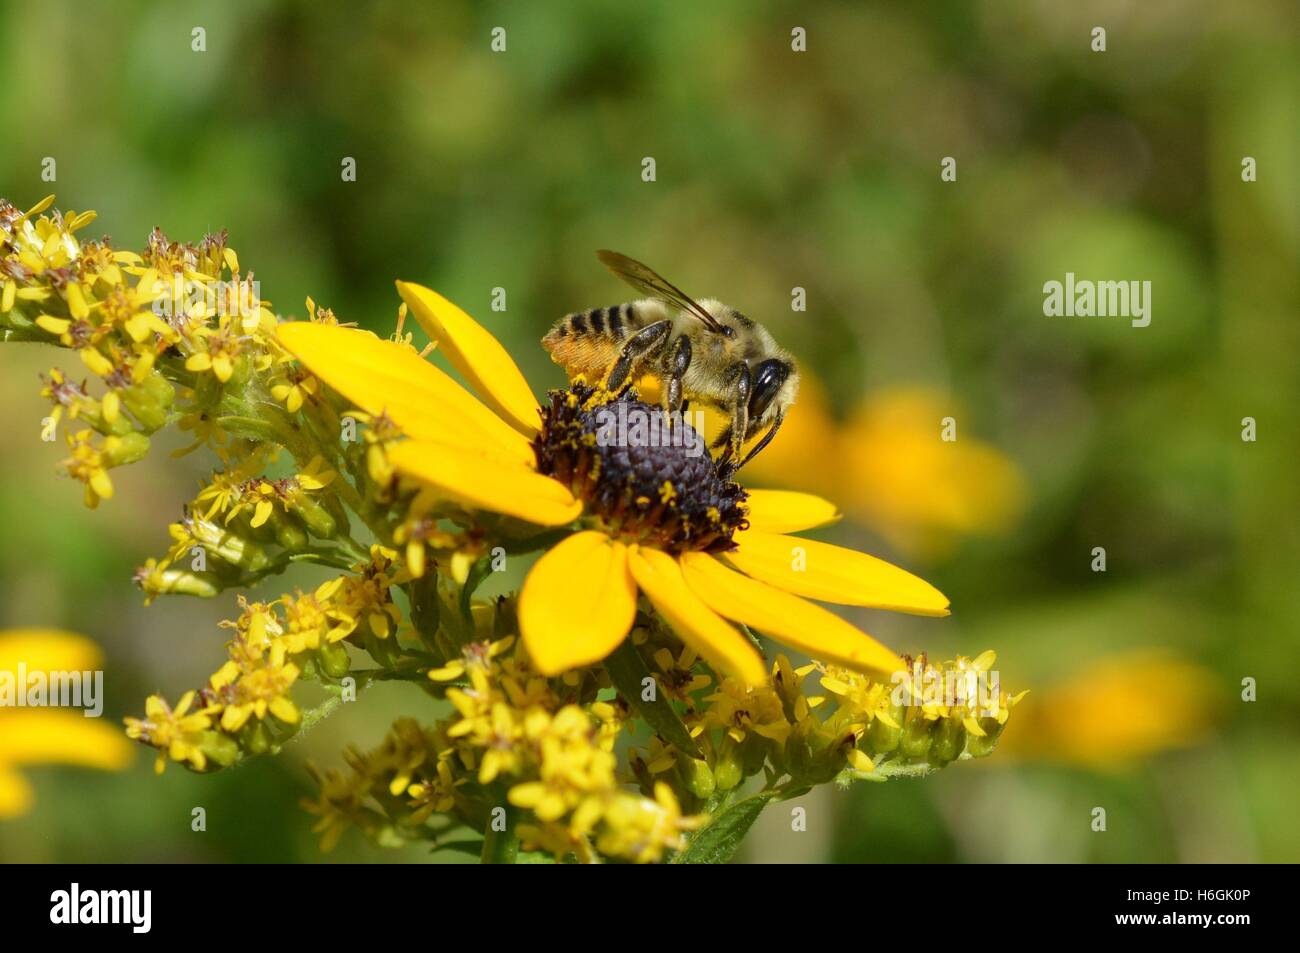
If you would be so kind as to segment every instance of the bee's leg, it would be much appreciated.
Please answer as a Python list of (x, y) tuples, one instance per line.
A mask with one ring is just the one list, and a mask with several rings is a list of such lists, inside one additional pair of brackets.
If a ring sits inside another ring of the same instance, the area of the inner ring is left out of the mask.
[(666, 341), (673, 323), (670, 318), (646, 326), (630, 337), (624, 345), (617, 360), (611, 369), (605, 383), (607, 389), (616, 393), (622, 390), (633, 378), (633, 374), (645, 361), (654, 356)]
[(674, 343), (668, 353), (662, 378), (664, 383), (663, 392), (663, 407), (670, 424), (676, 416), (684, 411), (685, 405), (682, 391), (683, 377), (690, 365), (692, 353), (690, 339), (685, 335), (681, 335)]
[(728, 477), (739, 468), (739, 463), (731, 464), (732, 460), (739, 461), (741, 451), (748, 429), (748, 411), (751, 381), (749, 367), (742, 361), (735, 364), (728, 370), (725, 380), (725, 387), (730, 396), (731, 403), (730, 407), (731, 419), (729, 426), (713, 443), (713, 448), (724, 447), (723, 453), (718, 459), (719, 466), (724, 468), (723, 472)]
[(783, 421), (783, 415), (778, 415), (759, 442), (752, 448), (741, 463), (734, 469), (738, 470), (749, 462), (762, 450), (769, 444), (776, 434)]

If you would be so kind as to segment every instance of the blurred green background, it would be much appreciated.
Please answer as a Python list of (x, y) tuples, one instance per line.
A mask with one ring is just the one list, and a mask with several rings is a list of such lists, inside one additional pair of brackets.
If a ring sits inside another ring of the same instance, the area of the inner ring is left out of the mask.
[[(396, 311), (395, 277), (428, 283), (473, 313), (508, 345), (539, 390), (563, 379), (536, 341), (558, 315), (629, 297), (591, 254), (609, 246), (646, 260), (697, 296), (717, 295), (767, 324), (813, 378), (786, 449), (755, 473), (767, 482), (839, 494), (852, 517), (825, 536), (893, 559), (933, 581), (953, 599), (953, 617), (929, 621), (861, 611), (853, 619), (897, 649), (947, 656), (997, 648), (1004, 686), (1032, 689), (995, 756), (927, 779), (810, 794), (807, 833), (792, 833), (786, 804), (767, 811), (742, 854), (749, 861), (1300, 861), (1300, 584), (1298, 177), (1300, 158), (1300, 19), (1294, 2), (1165, 2), (701, 3), (173, 3), (0, 0), (0, 195), (25, 208), (53, 190), (62, 209), (95, 209), (119, 248), (140, 248), (152, 226), (189, 241), (222, 227), (279, 312), (302, 316), (307, 294), (345, 319), (387, 331)], [(87, 633), (105, 647), (109, 718), (139, 712), (149, 691), (175, 696), (218, 666), (234, 597), (141, 606), (131, 568), (166, 548), (166, 528), (212, 461), (159, 454), (114, 474), (119, 496), (90, 514), (75, 484), (52, 476), (63, 447), (39, 442), (39, 373), (67, 356), (25, 345), (0, 347), (5, 437), (0, 469), (0, 627), (45, 623)], [(146, 751), (121, 775), (36, 767), (34, 811), (0, 823), (0, 860), (366, 861), (428, 857), (370, 847), (353, 834), (323, 859), (297, 800), (311, 789), (302, 761), (335, 765), (345, 744), (375, 745), (395, 714), (425, 714), (426, 698), (397, 685), (377, 688), (280, 757), (204, 778), (173, 767), (157, 779)], [(1152, 281), (1152, 322), (1043, 316), (1042, 285), (1070, 271), (1085, 279)], [(939, 443), (941, 417), (958, 423), (956, 443)], [(190, 832), (192, 807), (207, 808), (207, 832)], [(957, 158), (957, 181), (940, 181), (942, 157)], [(1107, 28), (1107, 51), (1089, 49), (1094, 26)], [(1241, 181), (1244, 156), (1258, 161), (1258, 182)], [(1257, 679), (1258, 701), (1241, 701), (1242, 679)], [(40, 180), (44, 157), (57, 159), (57, 182)], [(806, 29), (807, 52), (791, 51), (792, 28)], [(792, 288), (806, 288), (807, 311), (791, 310)], [(507, 311), (489, 309), (495, 287), (507, 289)], [(1240, 439), (1245, 416), (1257, 420), (1258, 441)], [(1092, 571), (1093, 547), (1106, 548), (1107, 572)], [(1089, 829), (1097, 806), (1107, 809), (1107, 832)], [(356, 182), (341, 181), (343, 157), (356, 159)], [(506, 52), (489, 49), (496, 26), (506, 28)], [(191, 50), (193, 28), (206, 29), (206, 52)], [(645, 156), (656, 159), (656, 182), (641, 179)]]

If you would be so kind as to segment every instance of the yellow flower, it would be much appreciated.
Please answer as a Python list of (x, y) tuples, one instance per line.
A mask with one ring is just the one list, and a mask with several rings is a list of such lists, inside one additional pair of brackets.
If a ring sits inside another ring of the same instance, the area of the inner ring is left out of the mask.
[(250, 660), (246, 655), (244, 667), (234, 660), (225, 664), (210, 680), (211, 689), (225, 702), (220, 721), (221, 728), (227, 732), (236, 732), (253, 716), (262, 721), (268, 712), (285, 724), (296, 724), (300, 716), (299, 710), (288, 694), (299, 673), (297, 665), (286, 661), (284, 644), (276, 642), (267, 653)]
[(764, 686), (754, 687), (745, 685), (733, 678), (725, 678), (717, 691), (706, 699), (710, 704), (705, 714), (704, 724), (708, 728), (722, 728), (735, 742), (743, 742), (750, 731), (772, 741), (783, 742), (791, 730), (781, 700), (771, 688)]
[(605, 794), (616, 787), (615, 771), (616, 756), (598, 745), (598, 727), (590, 714), (578, 705), (567, 705), (552, 715), (540, 709), (532, 709), (524, 719), (524, 739), (540, 753), (538, 780), (517, 784), (510, 789), (508, 799), (514, 805), (530, 809), (543, 822), (553, 821), (572, 812), (575, 832), (590, 830), (602, 811)]
[(247, 458), (220, 471), (215, 471), (208, 482), (197, 495), (191, 507), (193, 511), (208, 520), (225, 513), (240, 501), (243, 486), (255, 477), (267, 465), (270, 454), (260, 446), (251, 452)]
[(519, 774), (523, 764), (523, 750), (520, 743), (524, 735), (523, 718), (521, 713), (504, 702), (492, 700), (488, 695), (488, 687), (481, 671), (471, 671), (472, 690), (448, 689), (447, 696), (463, 719), (448, 728), (448, 736), (453, 739), (465, 738), (482, 751), (477, 782), (482, 785), (489, 784), (501, 774)]
[[(818, 383), (804, 374), (798, 411), (792, 414), (779, 439), (750, 465), (751, 475), (763, 481), (777, 481), (817, 492), (831, 493), (843, 501), (849, 515), (879, 532), (901, 551), (929, 556), (943, 555), (960, 537), (1003, 535), (1016, 525), (1024, 508), (1027, 488), (1019, 467), (1001, 451), (962, 428), (951, 442), (941, 438), (944, 418), (952, 416), (961, 428), (965, 419), (945, 393), (922, 387), (886, 389), (867, 395), (841, 427), (832, 417), (829, 401)], [(842, 464), (832, 468), (821, 464), (830, 454)]]
[(691, 694), (709, 685), (712, 679), (696, 670), (697, 653), (687, 645), (675, 656), (666, 648), (660, 648), (653, 653), (652, 657), (660, 672), (657, 679), (664, 694), (669, 697), (689, 704)]
[(221, 315), (217, 327), (199, 327), (192, 334), (191, 341), (203, 343), (204, 349), (196, 351), (186, 359), (185, 368), (190, 371), (201, 373), (209, 371), (223, 384), (230, 380), (234, 372), (235, 364), (242, 348), (241, 338), (232, 327), (231, 315)]
[(295, 596), (282, 597), (285, 618), (283, 639), (287, 651), (294, 654), (317, 649), (324, 645), (338, 642), (357, 629), (358, 619), (335, 599), (344, 583), (344, 577), (336, 577), (323, 583), (310, 594), (299, 593)]
[(462, 310), (424, 287), (398, 282), (400, 293), (420, 323), (482, 399), (482, 403), (410, 348), (361, 331), (304, 322), (280, 324), (278, 338), (314, 374), (369, 414), (385, 414), (410, 438), (389, 448), (387, 457), (396, 471), (468, 509), (496, 513), (541, 526), (575, 526), (577, 530), (543, 555), (531, 570), (520, 593), (519, 612), (522, 639), (539, 671), (550, 676), (604, 659), (632, 628), (638, 594), (642, 592), (685, 642), (712, 663), (753, 686), (766, 682), (766, 667), (752, 641), (731, 623), (743, 623), (813, 656), (868, 671), (893, 671), (901, 665), (897, 655), (836, 615), (802, 598), (939, 616), (948, 614), (948, 600), (934, 587), (898, 567), (859, 552), (786, 534), (823, 526), (838, 514), (833, 504), (809, 494), (744, 490), (722, 481), (706, 456), (689, 463), (682, 447), (671, 463), (683, 466), (672, 495), (649, 492), (611, 502), (616, 478), (582, 453), (596, 449), (575, 390), (555, 397), (545, 415), (506, 349)]
[(677, 799), (669, 785), (661, 781), (655, 784), (653, 800), (632, 795), (618, 796), (606, 810), (604, 817), (605, 825), (597, 840), (598, 849), (607, 855), (624, 857), (638, 863), (650, 863), (658, 861), (666, 850), (678, 850), (684, 846), (683, 832), (700, 827), (708, 818), (683, 816)]
[[(115, 729), (79, 712), (52, 708), (0, 708), (0, 818), (13, 817), (29, 811), (34, 794), (18, 768), (43, 764), (68, 764), (107, 770), (122, 770), (131, 760), (131, 748)], [(0, 678), (17, 678), (18, 665), (24, 665), (29, 676), (36, 672), (80, 672), (97, 670), (101, 664), (100, 653), (93, 643), (79, 635), (48, 629), (32, 628), (0, 631)], [(25, 690), (27, 686), (15, 684), (15, 690)]]
[(114, 488), (109, 474), (106, 453), (94, 445), (94, 433), (90, 430), (83, 430), (73, 435), (69, 435), (66, 440), (73, 454), (61, 465), (69, 475), (85, 483), (85, 502), (87, 507), (94, 509), (102, 499), (108, 499), (113, 496)]
[(318, 388), (317, 379), (299, 370), (289, 371), (283, 382), (272, 385), (271, 392), (274, 399), (284, 404), (289, 413), (296, 413), (303, 405), (306, 399), (314, 395)]
[(849, 421), (844, 436), (846, 471), (852, 474), (847, 505), (899, 547), (911, 550), (941, 550), (952, 537), (1002, 535), (1018, 522), (1027, 490), (1019, 468), (996, 448), (965, 432), (950, 442), (939, 439), (943, 419), (956, 411), (944, 394), (920, 388), (879, 392), (863, 402)]
[(505, 652), (513, 645), (515, 640), (513, 636), (508, 636), (502, 639), (490, 642), (472, 641), (463, 648), (461, 657), (449, 660), (444, 666), (429, 670), (427, 674), (430, 679), (437, 681), (453, 681), (464, 677), (469, 670), (474, 668), (483, 669), (488, 667), (495, 658)]
[(101, 404), (88, 395), (84, 381), (81, 385), (68, 379), (60, 369), (52, 368), (48, 376), (42, 375), (43, 386), (41, 394), (53, 403), (54, 407), (51, 418), (57, 424), (66, 412), (69, 420), (87, 419), (92, 425), (102, 418)]
[(125, 719), (128, 737), (151, 745), (159, 749), (154, 771), (161, 775), (169, 759), (188, 763), (201, 772), (206, 766), (207, 760), (203, 747), (206, 732), (211, 726), (211, 719), (206, 710), (189, 711), (197, 695), (193, 690), (184, 694), (174, 709), (160, 695), (151, 695), (146, 700), (146, 714), (144, 719), (129, 717)]
[(456, 788), (466, 783), (467, 779), (454, 777), (449, 761), (444, 758), (437, 761), (436, 776), (426, 781), (411, 784), (406, 793), (412, 799), (411, 804), (414, 810), (411, 816), (412, 823), (421, 823), (434, 813), (448, 813), (455, 803)]
[(401, 612), (391, 599), (390, 589), (409, 581), (410, 574), (395, 568), (396, 552), (378, 545), (371, 545), (371, 561), (353, 566), (356, 575), (340, 576), (340, 585), (333, 598), (341, 616), (355, 621), (358, 626), (363, 618), (375, 638), (386, 639), (401, 620)]
[(1107, 656), (1086, 665), (1065, 680), (1035, 692), (1017, 712), (1016, 726), (1005, 734), (999, 749), (1010, 756), (1075, 765), (1098, 771), (1118, 770), (1164, 751), (1193, 745), (1208, 736), (1223, 698), (1216, 675), (1172, 650), (1141, 648)]
[(322, 773), (309, 763), (308, 770), (320, 785), (320, 794), (316, 800), (303, 799), (302, 807), (320, 818), (311, 830), (321, 835), (320, 850), (325, 853), (332, 851), (350, 824), (361, 823), (366, 831), (373, 827), (368, 822), (373, 813), (365, 807), (371, 783), (369, 776), (361, 772), (332, 770)]
[(326, 465), (319, 455), (312, 459), (304, 469), (292, 477), (275, 481), (260, 477), (251, 479), (238, 487), (234, 505), (230, 506), (224, 521), (228, 524), (242, 512), (251, 508), (250, 526), (257, 528), (265, 524), (278, 507), (287, 513), (294, 512), (303, 518), (309, 529), (325, 537), (332, 535), (335, 525), (332, 517), (311, 499), (310, 495), (325, 488), (336, 479), (338, 474)]

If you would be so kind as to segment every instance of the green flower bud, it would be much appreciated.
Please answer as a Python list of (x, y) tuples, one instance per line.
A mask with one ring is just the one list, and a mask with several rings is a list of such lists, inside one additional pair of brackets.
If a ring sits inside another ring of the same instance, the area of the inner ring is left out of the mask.
[(264, 754), (271, 749), (272, 738), (269, 731), (263, 721), (256, 719), (251, 719), (243, 733), (243, 745), (246, 751), (254, 756)]
[(373, 634), (368, 625), (363, 622), (359, 629), (362, 633), (362, 646), (380, 666), (391, 667), (396, 665), (400, 655), (395, 635), (391, 635), (387, 638), (380, 638)]
[(234, 360), (231, 375), (226, 384), (227, 388), (237, 392), (247, 384), (252, 374), (252, 364), (246, 355), (241, 354)]
[(341, 678), (350, 671), (350, 660), (346, 647), (340, 642), (322, 644), (319, 649), (317, 655), (321, 670), (331, 678)]
[(890, 754), (898, 749), (902, 737), (905, 712), (901, 705), (891, 706), (889, 713), (896, 725), (891, 726), (878, 717), (872, 721), (867, 731), (864, 748), (874, 754)]
[(239, 746), (234, 739), (223, 733), (213, 730), (203, 731), (199, 747), (208, 761), (222, 767), (228, 767), (235, 763), (239, 755)]
[(251, 572), (258, 572), (266, 568), (271, 561), (262, 546), (253, 540), (247, 539), (232, 532), (228, 528), (201, 517), (188, 515), (178, 524), (180, 533), (186, 533), (209, 553), (229, 565), (241, 567)]
[(283, 548), (292, 552), (299, 551), (306, 548), (309, 543), (307, 534), (298, 522), (286, 514), (277, 511), (273, 511), (267, 522), (270, 527), (277, 543)]
[(337, 522), (327, 509), (304, 493), (298, 493), (289, 501), (289, 506), (307, 528), (310, 533), (318, 538), (327, 539), (333, 538), (338, 530)]
[(693, 794), (702, 800), (707, 800), (714, 792), (716, 785), (714, 774), (705, 761), (683, 755), (678, 758), (678, 769), (682, 777), (685, 787)]
[(135, 582), (147, 595), (148, 601), (161, 594), (180, 594), (211, 598), (218, 594), (222, 588), (220, 579), (214, 572), (193, 572), (173, 567), (161, 568), (152, 559), (146, 565), (137, 569), (134, 575)]
[(744, 774), (740, 752), (730, 737), (724, 739), (722, 749), (713, 768), (713, 773), (716, 789), (722, 791), (728, 791), (739, 785), (744, 778)]
[(148, 437), (138, 432), (131, 432), (118, 436), (112, 436), (106, 439), (104, 445), (104, 454), (108, 466), (115, 467), (134, 463), (144, 458), (148, 453), (151, 445)]
[(962, 752), (965, 746), (967, 733), (959, 717), (940, 718), (930, 750), (930, 763), (937, 765), (946, 764), (956, 759)]
[(996, 718), (990, 717), (979, 718), (978, 723), (985, 733), (983, 737), (978, 736), (971, 732), (967, 732), (966, 751), (973, 757), (985, 757), (993, 751), (1004, 727)]
[(165, 376), (155, 369), (146, 376), (144, 380), (133, 386), (132, 390), (138, 389), (143, 393), (147, 395), (148, 399), (164, 409), (171, 409), (175, 399), (175, 387)]
[(164, 405), (155, 394), (156, 389), (147, 387), (143, 384), (136, 384), (123, 390), (121, 394), (122, 404), (139, 423), (147, 433), (153, 433), (164, 426), (168, 419), (168, 405)]
[(925, 760), (929, 757), (934, 723), (925, 718), (923, 711), (918, 705), (907, 708), (898, 752), (905, 758), (917, 760)]

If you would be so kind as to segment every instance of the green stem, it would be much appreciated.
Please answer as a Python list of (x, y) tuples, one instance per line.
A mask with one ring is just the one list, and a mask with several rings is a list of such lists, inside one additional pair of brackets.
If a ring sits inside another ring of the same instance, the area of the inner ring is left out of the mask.
[(515, 864), (520, 844), (515, 826), (516, 812), (512, 806), (502, 803), (505, 814), (505, 829), (501, 831), (494, 831), (492, 821), (485, 832), (480, 862), (484, 864)]

